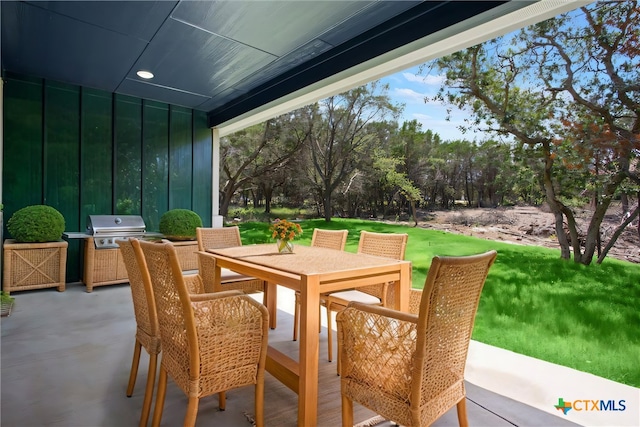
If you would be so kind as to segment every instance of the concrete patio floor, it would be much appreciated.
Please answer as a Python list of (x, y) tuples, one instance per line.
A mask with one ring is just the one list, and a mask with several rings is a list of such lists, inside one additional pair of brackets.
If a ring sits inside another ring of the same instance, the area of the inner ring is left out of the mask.
[[(148, 357), (143, 351), (134, 395), (129, 399), (124, 395), (132, 357), (135, 327), (130, 291), (127, 284), (100, 287), (88, 294), (81, 283), (69, 284), (63, 294), (51, 289), (15, 293), (16, 304), (10, 317), (1, 319), (1, 425), (6, 426), (137, 426), (144, 392)], [(468, 397), (467, 406), (471, 426), (568, 426), (577, 425), (565, 419), (467, 382)], [(253, 412), (253, 386), (227, 392), (227, 409), (223, 412), (218, 410), (217, 397), (213, 396), (202, 400), (199, 408), (197, 425), (250, 426)], [(326, 331), (321, 333), (318, 426), (338, 426), (340, 422), (339, 378), (335, 372), (335, 363), (326, 362)], [(265, 425), (270, 426), (295, 426), (297, 417), (297, 396), (267, 373), (265, 387)], [(293, 301), (291, 292), (279, 286), (278, 305), (278, 328), (270, 332), (269, 343), (294, 358), (298, 354), (297, 342), (291, 342)], [(162, 426), (181, 426), (186, 408), (187, 397), (169, 380)], [(434, 426), (458, 426), (458, 420), (454, 408), (436, 422)], [(377, 415), (355, 404), (355, 422), (363, 422)], [(393, 425), (387, 422), (379, 425)]]

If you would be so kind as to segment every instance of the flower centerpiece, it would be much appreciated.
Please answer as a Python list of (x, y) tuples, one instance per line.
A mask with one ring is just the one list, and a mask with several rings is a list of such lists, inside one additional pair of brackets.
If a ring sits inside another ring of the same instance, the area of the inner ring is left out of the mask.
[(293, 244), (292, 242), (295, 238), (303, 233), (301, 226), (299, 224), (283, 219), (277, 219), (270, 225), (271, 237), (277, 240), (277, 244), (278, 252), (283, 253), (293, 253)]

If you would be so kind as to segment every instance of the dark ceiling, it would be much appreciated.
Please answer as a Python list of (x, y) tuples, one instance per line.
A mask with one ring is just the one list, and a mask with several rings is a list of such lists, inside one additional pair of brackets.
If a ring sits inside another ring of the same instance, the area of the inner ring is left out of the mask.
[[(504, 1), (319, 1), (51, 1), (1, 2), (1, 54), (3, 70), (184, 106), (209, 112), (209, 124), (213, 126), (389, 51), (503, 4)], [(156, 76), (150, 80), (143, 80), (135, 74), (139, 70), (149, 70)]]

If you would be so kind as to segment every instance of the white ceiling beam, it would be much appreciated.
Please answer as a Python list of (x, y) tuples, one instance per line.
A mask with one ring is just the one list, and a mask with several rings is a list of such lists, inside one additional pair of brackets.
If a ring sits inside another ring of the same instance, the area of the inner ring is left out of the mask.
[(458, 51), (575, 9), (593, 2), (582, 0), (543, 0), (533, 3), (515, 0), (406, 45), (351, 68), (245, 113), (218, 125), (219, 135), (222, 137), (325, 98), (344, 92), (367, 83), (426, 62)]

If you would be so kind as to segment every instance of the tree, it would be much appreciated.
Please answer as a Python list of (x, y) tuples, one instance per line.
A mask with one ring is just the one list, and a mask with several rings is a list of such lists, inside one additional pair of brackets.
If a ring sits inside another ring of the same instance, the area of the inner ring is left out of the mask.
[(416, 202), (422, 199), (420, 191), (408, 178), (406, 174), (398, 171), (399, 167), (406, 161), (403, 159), (392, 157), (385, 157), (381, 152), (377, 152), (373, 167), (379, 172), (383, 186), (390, 188), (394, 195), (399, 194), (403, 196), (410, 203), (411, 213), (414, 220), (414, 226), (418, 225), (416, 206)]
[(304, 128), (305, 122), (301, 121), (298, 112), (283, 115), (235, 133), (221, 140), (221, 171), (226, 179), (222, 184), (221, 193), (220, 214), (226, 217), (233, 196), (248, 185), (253, 185), (257, 179), (262, 180), (265, 184), (261, 190), (269, 192), (283, 174), (279, 173), (293, 160), (309, 136), (309, 128)]
[[(521, 30), (518, 34), (493, 40), (440, 59), (435, 62), (436, 69), (445, 70), (447, 79), (438, 97), (456, 106), (469, 108), (473, 115), (470, 127), (514, 137), (517, 143), (534, 149), (542, 164), (540, 180), (548, 203), (555, 217), (556, 229), (562, 258), (569, 259), (572, 251), (575, 262), (589, 265), (600, 242), (600, 225), (611, 202), (625, 186), (637, 189), (640, 182), (637, 168), (632, 168), (640, 150), (640, 13), (637, 1), (621, 2), (599, 2)], [(581, 189), (591, 189), (593, 213), (584, 237), (580, 234), (570, 202)]]
[(392, 105), (387, 94), (388, 86), (374, 82), (329, 98), (305, 108), (307, 122), (311, 130), (309, 135), (310, 143), (308, 154), (310, 161), (308, 177), (321, 202), (322, 212), (326, 221), (330, 221), (333, 214), (332, 199), (337, 188), (357, 169), (359, 161), (358, 154), (367, 151), (376, 140), (373, 124), (375, 120), (382, 120), (385, 116), (397, 112), (397, 107)]

